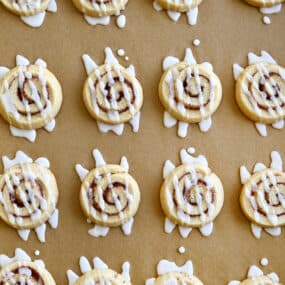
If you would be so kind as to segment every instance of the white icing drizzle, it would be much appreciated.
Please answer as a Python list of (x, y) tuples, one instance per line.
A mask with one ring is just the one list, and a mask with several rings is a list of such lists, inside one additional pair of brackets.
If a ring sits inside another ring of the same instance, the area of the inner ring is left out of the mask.
[[(196, 7), (191, 9), (187, 12), (185, 12), (186, 16), (187, 16), (188, 24), (191, 26), (193, 26), (197, 24), (198, 16), (198, 7)], [(166, 10), (166, 12), (169, 17), (172, 21), (177, 22), (179, 19), (182, 13), (180, 12), (173, 11), (169, 10)], [(153, 3), (153, 7), (155, 11), (159, 12), (164, 10), (162, 6), (160, 5), (154, 0)]]
[[(170, 99), (173, 104), (175, 104), (174, 97), (175, 96), (174, 85), (177, 87), (180, 86), (178, 80), (177, 82), (177, 77), (179, 73), (175, 68), (169, 69), (180, 62), (179, 58), (172, 56), (168, 56), (164, 58), (162, 66), (163, 70), (166, 71), (168, 70), (168, 74), (166, 75), (166, 79), (169, 87), (170, 93)], [(163, 123), (166, 128), (170, 128), (175, 126), (177, 124), (177, 120), (170, 115), (167, 111), (164, 111)], [(181, 121), (178, 121), (178, 130), (177, 135), (182, 138), (186, 137), (188, 133), (189, 123)], [(183, 61), (190, 65), (194, 65), (197, 63), (192, 51), (191, 48), (185, 48), (185, 55)], [(212, 125), (212, 120), (211, 116), (207, 118), (205, 118), (198, 124), (201, 132), (208, 132)], [(189, 67), (189, 69), (193, 71), (195, 75), (198, 86), (197, 88), (199, 89), (200, 80), (199, 79), (199, 74), (198, 70), (194, 67)], [(211, 72), (213, 72), (213, 66), (208, 62), (204, 62), (200, 64), (206, 69)], [(210, 105), (211, 107), (214, 97), (213, 93), (211, 90), (210, 101)], [(199, 96), (201, 103), (203, 100), (203, 94), (200, 90)], [(210, 82), (211, 88), (213, 91), (214, 85), (213, 81), (210, 77)], [(204, 108), (201, 106), (200, 111), (203, 116), (204, 113)], [(182, 105), (181, 112), (186, 112)], [(178, 88), (179, 91), (182, 88)]]
[[(195, 148), (191, 147), (185, 149), (181, 149), (180, 154), (180, 159), (182, 164), (199, 164), (208, 167), (208, 162), (205, 156), (203, 155), (194, 156), (195, 152)], [(165, 179), (175, 168), (174, 162), (168, 160), (164, 163), (163, 172), (163, 178)], [(200, 233), (204, 236), (209, 236), (212, 234), (214, 226), (213, 222), (204, 225), (199, 228)], [(167, 218), (165, 218), (164, 228), (165, 232), (169, 234), (175, 229), (176, 225)], [(178, 226), (179, 233), (183, 238), (187, 238), (192, 231), (192, 227), (186, 227)], [(181, 218), (188, 220), (189, 216), (180, 214)], [(169, 205), (172, 205), (171, 198), (168, 201)], [(194, 169), (190, 169), (191, 172), (194, 176)], [(175, 181), (173, 181), (173, 182), (175, 186)], [(211, 207), (210, 203), (208, 207)], [(179, 211), (179, 209), (176, 210)], [(202, 220), (202, 215), (201, 218)]]
[[(97, 237), (102, 237), (107, 236), (108, 232), (109, 234), (110, 227), (98, 225), (95, 224), (88, 232), (90, 236)], [(106, 163), (102, 154), (98, 149), (94, 149), (92, 152), (96, 167), (100, 167), (106, 165)], [(123, 224), (122, 223), (121, 229), (123, 233), (127, 236), (131, 234), (134, 221), (133, 217), (128, 220), (128, 221)], [(84, 168), (81, 164), (76, 164), (75, 169), (81, 181), (83, 182), (85, 178), (88, 174), (90, 172), (89, 170)], [(122, 155), (120, 163), (120, 166), (124, 168), (127, 173), (129, 170), (129, 163), (126, 157)], [(132, 202), (132, 197), (130, 193), (128, 192), (128, 196), (129, 202)], [(120, 209), (120, 202), (121, 201), (117, 200), (118, 205), (117, 206), (117, 210), (121, 213), (119, 209)], [(87, 223), (91, 223), (90, 219)], [(88, 201), (85, 202), (88, 203)]]
[(198, 46), (200, 45), (200, 40), (198, 39), (194, 39), (193, 41), (193, 45), (197, 47)]
[(167, 273), (173, 272), (177, 272), (186, 273), (190, 275), (193, 275), (193, 264), (191, 260), (188, 260), (184, 265), (180, 266), (178, 266), (175, 262), (164, 259), (160, 260), (157, 266), (157, 274), (159, 275), (163, 275)]
[[(248, 64), (250, 65), (255, 64), (259, 64), (258, 71), (262, 78), (269, 72), (263, 64), (265, 62), (273, 64), (278, 64), (275, 60), (269, 53), (265, 51), (261, 51), (261, 55), (260, 56), (252, 52), (248, 52)], [(248, 97), (249, 95), (249, 100), (257, 114), (260, 113), (261, 109), (256, 102), (252, 97), (247, 87), (243, 86), (243, 91)], [(258, 132), (261, 136), (266, 137), (267, 135), (267, 125), (263, 123), (258, 122), (254, 123), (256, 128)], [(233, 66), (234, 79), (237, 80), (239, 76), (244, 70), (241, 66), (235, 63)], [(275, 112), (284, 114), (280, 106), (278, 100), (276, 100), (273, 102), (276, 108), (276, 112), (272, 107), (268, 106), (268, 112), (275, 113)], [(284, 120), (280, 120), (272, 124), (272, 128), (281, 129), (284, 127)], [(267, 104), (262, 93), (260, 95), (264, 103)], [(248, 80), (254, 84), (252, 77), (248, 76)], [(285, 76), (280, 72), (280, 76), (285, 78)], [(281, 100), (285, 101), (285, 97), (283, 95)], [(274, 81), (271, 80), (273, 85)]]
[[(94, 257), (93, 262), (93, 268), (91, 264), (85, 256), (81, 256), (79, 260), (79, 265), (81, 274), (83, 275), (95, 269), (99, 270), (103, 270), (108, 269), (108, 265), (102, 260), (98, 257)], [(68, 284), (70, 285), (74, 285), (79, 278), (79, 276), (75, 272), (70, 269), (68, 269), (66, 273), (68, 280)], [(127, 261), (122, 264), (122, 275), (126, 280), (131, 281), (130, 274), (130, 263)], [(101, 281), (100, 279), (100, 284), (108, 284), (111, 282), (108, 280), (104, 279), (104, 276)], [(92, 282), (93, 285), (93, 281), (89, 284), (91, 285)]]
[[(261, 239), (262, 230), (263, 230), (272, 236), (277, 236), (281, 235), (281, 227), (274, 227), (275, 224), (278, 218), (277, 216), (271, 213), (272, 214), (266, 214), (269, 221), (273, 226), (268, 228), (264, 228), (251, 222), (251, 232), (257, 239)], [(282, 159), (280, 153), (276, 151), (271, 151), (271, 162), (269, 167), (277, 170), (283, 172), (283, 164)], [(251, 174), (245, 166), (240, 166), (240, 179), (242, 184), (244, 184), (251, 178)], [(256, 173), (268, 168), (262, 163), (257, 162), (254, 166), (253, 173)], [(258, 220), (259, 214), (257, 210), (257, 205), (256, 198), (252, 197), (251, 199), (251, 203), (254, 210), (254, 215)], [(269, 178), (272, 184), (276, 183), (275, 180), (274, 175), (270, 176), (269, 174)], [(262, 195), (258, 196), (261, 201), (263, 200), (264, 206), (266, 209), (267, 205)], [(267, 184), (266, 177), (262, 177), (263, 182), (265, 189)], [(285, 198), (284, 202), (279, 194), (279, 201), (285, 205)]]
[(262, 21), (263, 19), (263, 23), (267, 25), (271, 24), (271, 19), (267, 16), (263, 16)]
[[(105, 133), (112, 132), (119, 136), (123, 134), (124, 128), (124, 123), (116, 124), (109, 124), (101, 122), (97, 120), (97, 125), (100, 132)], [(84, 54), (82, 58), (85, 68), (87, 75), (89, 75), (96, 70), (98, 66), (94, 60), (88, 55)], [(107, 64), (107, 69), (110, 63), (116, 65), (120, 63), (110, 47), (106, 47), (104, 51), (105, 53), (105, 58), (104, 63)], [(128, 122), (131, 126), (134, 133), (136, 133), (139, 131), (141, 112), (137, 112)], [(96, 92), (92, 83), (89, 84), (89, 85), (93, 100), (93, 106), (96, 113), (101, 112), (97, 105), (96, 98)], [(133, 65), (129, 65), (126, 69), (132, 76), (136, 76), (135, 68)], [(108, 116), (113, 119), (117, 117), (119, 113), (108, 112)], [(128, 89), (125, 89), (124, 94), (125, 98), (129, 98), (129, 93)], [(129, 101), (129, 107), (132, 112), (133, 108), (132, 105)], [(115, 70), (120, 77), (120, 71), (119, 70)], [(133, 92), (138, 93), (137, 88)], [(100, 79), (100, 75), (96, 75), (99, 79)], [(121, 48), (120, 50), (126, 53)]]
[[(18, 164), (33, 163), (33, 162), (43, 167), (49, 168), (50, 167), (50, 163), (48, 159), (44, 157), (40, 157), (33, 161), (33, 159), (31, 158), (26, 154), (22, 151), (18, 150), (20, 151), (17, 151), (14, 158), (10, 159), (6, 156), (2, 156), (2, 163), (5, 171), (11, 167)], [(45, 223), (35, 228), (35, 230), (36, 234), (40, 242), (44, 243), (45, 241), (46, 224)], [(50, 225), (52, 229), (53, 229), (57, 228), (58, 224), (59, 210), (55, 209), (54, 213), (52, 214), (48, 220), (48, 222)], [(29, 237), (31, 229), (25, 229), (23, 230), (17, 230), (19, 236), (25, 241), (27, 241)], [(27, 204), (26, 206), (28, 210), (32, 212), (33, 210), (31, 205)], [(46, 202), (44, 198), (41, 198), (41, 204), (45, 204)], [(31, 177), (35, 176), (33, 172), (32, 171), (29, 175)], [(13, 187), (9, 190), (14, 191)], [(35, 198), (30, 197), (31, 201)]]
[(34, 253), (35, 256), (39, 256), (40, 255), (40, 251), (39, 250), (35, 250)]
[[(29, 84), (32, 91), (33, 100), (38, 107), (42, 116), (44, 116), (50, 111), (51, 105), (50, 101), (46, 95), (47, 90), (46, 84), (46, 80), (43, 70), (40, 70), (39, 79), (42, 86), (42, 90), (44, 98), (46, 104), (46, 108), (43, 108), (40, 97), (36, 88), (32, 81), (29, 81)], [(36, 138), (36, 130), (32, 129), (20, 129), (10, 124), (10, 131), (13, 136), (17, 137), (21, 137), (26, 139), (31, 142), (35, 142)], [(26, 68), (30, 65), (30, 61), (22, 55), (16, 55), (16, 65), (24, 68), (19, 71), (19, 79), (22, 83), (25, 79), (29, 80), (30, 76), (29, 72), (26, 71)], [(4, 105), (7, 111), (9, 111), (15, 118), (19, 118), (19, 113), (14, 105), (14, 103), (12, 102), (8, 87), (7, 87), (4, 94), (0, 94)], [(48, 121), (44, 128), (46, 131), (51, 132), (54, 130), (56, 123), (55, 119), (50, 120), (52, 121)], [(46, 68), (47, 66), (46, 62), (39, 58), (34, 63), (42, 68)], [(0, 67), (0, 77), (5, 75), (8, 70), (6, 67)], [(30, 105), (26, 105), (26, 109), (28, 120), (31, 116), (29, 106)]]

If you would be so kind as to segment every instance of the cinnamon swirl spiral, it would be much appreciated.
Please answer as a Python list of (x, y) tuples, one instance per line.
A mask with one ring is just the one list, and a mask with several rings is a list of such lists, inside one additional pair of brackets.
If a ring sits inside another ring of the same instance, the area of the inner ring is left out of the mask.
[(0, 81), (0, 112), (5, 120), (15, 127), (22, 129), (35, 129), (42, 128), (55, 118), (60, 109), (62, 102), (62, 94), (61, 87), (57, 79), (50, 71), (43, 67), (38, 65), (30, 65), (28, 66), (18, 66), (9, 71)]
[(244, 185), (240, 197), (240, 201), (242, 209), (247, 218), (254, 222), (256, 224), (263, 227), (276, 227), (285, 225), (285, 173), (272, 168), (268, 168), (254, 173)]
[(3, 221), (17, 229), (31, 229), (43, 224), (48, 220), (55, 210), (58, 199), (58, 190), (56, 181), (54, 176), (50, 170), (35, 163), (26, 163), (22, 164), (17, 164), (7, 169), (4, 174), (0, 178), (0, 216)]
[(190, 123), (198, 123), (205, 119), (209, 118), (217, 109), (219, 107), (222, 97), (222, 87), (219, 78), (212, 72), (208, 70), (201, 65), (195, 64), (189, 64), (185, 62), (181, 62), (167, 69), (162, 76), (159, 86), (159, 97), (162, 104), (167, 111), (175, 118), (182, 121)]
[(223, 187), (219, 178), (207, 167), (197, 164), (183, 164), (175, 169), (167, 175), (161, 188), (160, 197), (162, 208), (168, 219), (175, 224), (185, 227), (200, 227), (213, 221), (221, 210), (224, 198)]
[(98, 167), (90, 171), (83, 180), (80, 193), (80, 201), (82, 209), (89, 220), (99, 225), (106, 226), (115, 227), (123, 224), (132, 218), (137, 212), (140, 200), (140, 193), (138, 185), (132, 176), (128, 174), (124, 168), (118, 165), (103, 165), (105, 166)]
[(162, 7), (167, 10), (179, 12), (187, 12), (192, 9), (200, 5), (202, 1), (202, 0), (161, 0), (156, 0), (157, 3)]
[(118, 14), (121, 10), (125, 9), (126, 3), (127, 5), (128, 0), (73, 0), (73, 2), (77, 9), (86, 15), (94, 17), (101, 17), (110, 16)]
[(24, 285), (54, 285), (56, 284), (53, 278), (49, 272), (44, 268), (39, 266), (37, 263), (28, 261), (16, 261), (7, 265), (0, 269), (0, 285), (15, 285), (19, 284)]
[(242, 112), (253, 121), (268, 124), (273, 124), (285, 118), (285, 69), (279, 65), (262, 62), (251, 65), (244, 69), (238, 78), (236, 86), (236, 100)]
[(87, 109), (91, 115), (93, 117), (99, 121), (109, 124), (114, 124), (112, 125), (123, 123), (131, 120), (141, 109), (143, 102), (143, 97), (142, 88), (138, 80), (125, 69), (125, 68), (118, 64), (105, 64), (97, 68), (90, 74), (85, 83), (83, 91), (83, 99)]
[(47, 10), (48, 6), (49, 6), (50, 0), (1, 0), (2, 4), (10, 11), (15, 14), (22, 16), (31, 16), (36, 15)]

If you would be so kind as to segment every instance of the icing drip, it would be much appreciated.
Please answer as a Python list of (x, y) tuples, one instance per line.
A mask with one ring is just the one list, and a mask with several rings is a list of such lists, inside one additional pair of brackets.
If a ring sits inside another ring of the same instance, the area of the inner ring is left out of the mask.
[[(94, 257), (93, 261), (93, 265), (91, 265), (91, 264), (85, 256), (81, 256), (79, 260), (79, 265), (81, 274), (83, 275), (93, 270), (93, 269), (102, 270), (108, 269), (108, 265), (105, 263), (98, 257)], [(66, 273), (68, 280), (68, 284), (70, 285), (74, 285), (79, 278), (80, 276), (70, 269), (68, 269)], [(130, 274), (130, 263), (127, 261), (122, 264), (122, 275), (126, 280), (130, 282), (131, 281)], [(100, 279), (100, 284), (108, 284), (111, 282), (107, 279), (105, 279), (103, 274), (102, 272), (102, 276)], [(93, 281), (88, 281), (87, 279), (88, 284), (91, 282), (90, 284), (93, 284)]]
[[(44, 11), (31, 16), (20, 16), (21, 20), (26, 24), (30, 26), (35, 28), (39, 27), (43, 24), (45, 17), (46, 12), (47, 11), (53, 13), (57, 13), (57, 4), (55, 0), (51, 0), (47, 8), (46, 11)], [(12, 4), (14, 9), (18, 11), (27, 11), (33, 9), (39, 9), (41, 5), (41, 1), (40, 0), (32, 1), (19, 1), (13, 0)]]
[(177, 272), (186, 273), (190, 275), (193, 275), (193, 264), (191, 260), (188, 260), (184, 265), (180, 266), (179, 266), (174, 262), (163, 259), (158, 263), (157, 268), (157, 274), (159, 275), (163, 275), (170, 272)]
[[(196, 7), (191, 9), (187, 12), (185, 12), (188, 21), (188, 25), (193, 26), (197, 24), (198, 16), (198, 7)], [(166, 12), (169, 17), (172, 21), (177, 22), (179, 19), (182, 13), (180, 12), (173, 11), (169, 10), (166, 10)], [(155, 11), (159, 12), (164, 10), (162, 6), (160, 5), (154, 0), (153, 3), (153, 7)]]
[[(208, 83), (210, 86), (210, 94), (209, 101), (205, 103), (202, 89), (201, 76), (198, 69), (192, 66), (197, 63), (191, 49), (187, 48), (185, 51), (185, 55), (183, 61), (180, 61), (179, 59), (173, 56), (168, 56), (164, 58), (162, 66), (163, 70), (168, 72), (165, 79), (168, 85), (169, 91), (170, 93), (169, 100), (172, 104), (177, 105), (177, 109), (184, 115), (186, 112), (184, 105), (178, 99), (178, 102), (176, 96), (182, 97), (184, 90), (183, 84), (179, 78), (180, 71), (174, 66), (181, 62), (189, 63), (187, 64), (191, 65), (187, 68), (187, 73), (190, 79), (194, 77), (197, 86), (198, 98), (199, 104), (198, 105), (201, 115), (204, 119), (199, 123), (199, 127), (201, 132), (208, 132), (212, 125), (212, 117), (204, 117), (205, 111), (205, 104), (209, 106), (211, 112), (213, 107), (214, 95), (214, 88), (215, 86), (214, 79), (210, 76)], [(188, 129), (190, 124), (188, 122), (178, 121), (178, 136), (182, 138), (186, 137), (188, 133)], [(177, 123), (177, 119), (173, 118), (166, 110), (164, 113), (163, 122), (165, 127), (168, 128), (174, 127)], [(206, 69), (211, 72), (213, 72), (213, 67), (210, 63), (205, 62), (200, 65)], [(191, 101), (187, 102), (190, 103)]]
[[(47, 204), (46, 199), (42, 196), (34, 196), (37, 195), (33, 193), (33, 189), (30, 184), (29, 180), (33, 180), (32, 185), (36, 185), (36, 175), (30, 168), (27, 174), (24, 175), (25, 185), (29, 192), (27, 193), (28, 197), (21, 196), (21, 200), (23, 200), (24, 205), (28, 212), (32, 214), (31, 218), (33, 219), (33, 214), (36, 219), (37, 215), (41, 215), (41, 212), (37, 212), (36, 206), (35, 198), (39, 199), (40, 207), (43, 211)], [(5, 171), (10, 168), (16, 165), (21, 165), (31, 163), (35, 163), (45, 168), (49, 168), (50, 164), (49, 160), (47, 158), (43, 157), (38, 158), (34, 161), (26, 154), (22, 151), (17, 151), (14, 158), (10, 159), (6, 156), (2, 156), (2, 163)], [(35, 228), (35, 231), (39, 241), (43, 243), (45, 242), (46, 223), (45, 223)], [(60, 210), (56, 209), (47, 221), (50, 225), (52, 229), (56, 229), (58, 225), (59, 211)], [(8, 178), (5, 185), (9, 188), (11, 195), (14, 195), (15, 190), (12, 184), (17, 184), (17, 176), (13, 176), (12, 181)], [(28, 241), (31, 229), (25, 229), (21, 230), (17, 230), (19, 236), (25, 241)], [(10, 215), (8, 209), (6, 209), (4, 203), (4, 210), (6, 210), (8, 216), (12, 223), (15, 218)], [(19, 216), (17, 223), (21, 225), (22, 220)], [(0, 192), (0, 203), (2, 203), (2, 192)], [(56, 203), (55, 201), (51, 201), (52, 203)]]
[[(108, 83), (112, 86), (115, 82), (112, 73), (116, 73), (119, 79), (122, 83), (122, 90), (123, 96), (127, 103), (126, 107), (129, 109), (133, 116), (128, 122), (131, 126), (134, 133), (138, 133), (140, 124), (141, 112), (135, 113), (134, 109), (134, 105), (137, 104), (138, 97), (139, 91), (136, 86), (137, 85), (132, 85), (132, 91), (134, 94), (135, 101), (131, 102), (132, 98), (132, 94), (130, 93), (130, 89), (124, 82), (124, 78), (123, 78), (119, 67), (115, 67), (111, 70), (111, 65), (118, 65), (119, 61), (113, 52), (110, 47), (105, 47), (105, 58), (104, 62), (106, 65), (107, 74), (108, 78)], [(97, 124), (99, 131), (103, 133), (112, 132), (119, 136), (123, 134), (124, 128), (124, 123), (110, 124), (102, 122), (97, 120)], [(86, 71), (87, 75), (89, 75), (94, 72), (95, 73), (99, 83), (102, 79), (100, 73), (97, 68), (98, 66), (89, 55), (85, 54), (82, 57), (82, 58)], [(108, 116), (111, 120), (115, 122), (119, 121), (119, 111), (117, 111), (118, 107), (116, 100), (110, 99), (105, 99), (104, 98)], [(92, 80), (89, 80), (89, 87), (91, 95), (92, 95), (93, 107), (96, 114), (100, 114), (101, 110), (97, 101), (96, 96), (96, 89)], [(133, 65), (131, 65), (125, 69), (135, 78), (135, 69)], [(116, 92), (114, 88), (111, 88), (111, 96), (116, 97)], [(120, 49), (120, 54), (122, 51), (125, 55), (125, 51), (124, 50)], [(103, 87), (98, 86), (102, 89)], [(102, 91), (104, 94), (105, 90)]]

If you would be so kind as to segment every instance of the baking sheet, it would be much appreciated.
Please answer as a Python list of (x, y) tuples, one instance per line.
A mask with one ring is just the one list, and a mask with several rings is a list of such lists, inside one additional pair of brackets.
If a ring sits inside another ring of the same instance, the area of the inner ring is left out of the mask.
[[(21, 149), (34, 158), (47, 155), (51, 162), (51, 168), (57, 177), (60, 193), (60, 221), (58, 230), (47, 229), (47, 244), (40, 244), (32, 232), (29, 242), (22, 241), (14, 230), (0, 221), (0, 252), (12, 255), (15, 247), (21, 247), (31, 254), (38, 248), (48, 268), (59, 284), (67, 284), (65, 273), (69, 267), (79, 273), (78, 260), (82, 254), (90, 258), (100, 256), (112, 269), (119, 270), (123, 261), (130, 260), (132, 267), (131, 273), (133, 284), (142, 284), (144, 280), (156, 274), (156, 264), (162, 258), (173, 259), (180, 265), (190, 258), (194, 263), (194, 273), (206, 284), (226, 284), (228, 280), (244, 278), (249, 265), (256, 263), (264, 256), (269, 258), (270, 265), (264, 270), (277, 272), (284, 283), (285, 279), (284, 234), (274, 239), (263, 232), (261, 240), (257, 240), (251, 235), (249, 223), (240, 210), (238, 200), (240, 189), (238, 166), (245, 164), (249, 169), (257, 161), (269, 163), (270, 152), (275, 148), (285, 159), (285, 131), (269, 129), (269, 137), (263, 138), (258, 135), (253, 124), (242, 115), (234, 101), (234, 81), (232, 75), (232, 64), (236, 62), (246, 65), (246, 56), (249, 51), (258, 52), (263, 49), (269, 51), (279, 63), (285, 65), (285, 40), (284, 36), (285, 16), (284, 12), (271, 17), (273, 23), (268, 26), (262, 24), (260, 15), (256, 9), (247, 5), (242, 0), (207, 0), (200, 6), (198, 23), (194, 28), (186, 24), (186, 17), (182, 16), (178, 23), (171, 22), (164, 12), (159, 13), (153, 10), (151, 0), (130, 0), (125, 13), (127, 17), (127, 27), (121, 31), (115, 24), (107, 27), (90, 27), (69, 0), (58, 1), (58, 14), (47, 14), (43, 27), (35, 30), (26, 26), (17, 17), (0, 7), (0, 65), (14, 67), (16, 54), (22, 54), (32, 60), (41, 57), (47, 61), (49, 69), (56, 75), (62, 84), (64, 95), (64, 102), (57, 120), (56, 130), (52, 135), (40, 130), (35, 144), (10, 136), (8, 125), (0, 119), (0, 155), (13, 156), (17, 150)], [(193, 145), (198, 152), (206, 155), (210, 166), (222, 179), (225, 191), (225, 202), (222, 212), (215, 222), (215, 230), (211, 238), (204, 238), (197, 231), (193, 231), (188, 239), (182, 239), (176, 230), (171, 236), (163, 232), (164, 216), (160, 208), (159, 195), (163, 162), (167, 159), (179, 164), (179, 149)], [(161, 72), (161, 63), (164, 56), (169, 55), (183, 57), (185, 48), (190, 46), (194, 38), (201, 39), (201, 46), (192, 49), (198, 61), (211, 61), (223, 84), (223, 101), (213, 120), (213, 127), (206, 135), (199, 131), (197, 126), (192, 126), (186, 140), (176, 137), (176, 128), (164, 129), (162, 122), (163, 109), (158, 100), (157, 88)], [(141, 129), (137, 135), (127, 126), (122, 137), (99, 133), (95, 122), (87, 112), (81, 99), (82, 86), (86, 76), (80, 55), (88, 52), (99, 64), (104, 59), (103, 49), (107, 46), (125, 49), (132, 63), (136, 65), (137, 75), (143, 84), (145, 101), (142, 112)], [(94, 147), (100, 148), (108, 163), (117, 163), (122, 155), (126, 155), (130, 163), (130, 172), (137, 180), (141, 188), (142, 200), (134, 225), (133, 234), (129, 237), (124, 236), (119, 229), (112, 230), (107, 237), (98, 239), (88, 236), (87, 231), (90, 227), (80, 209), (78, 198), (80, 182), (73, 165), (80, 163), (89, 168), (94, 166), (91, 152)], [(187, 251), (184, 255), (178, 255), (177, 248), (183, 244)]]

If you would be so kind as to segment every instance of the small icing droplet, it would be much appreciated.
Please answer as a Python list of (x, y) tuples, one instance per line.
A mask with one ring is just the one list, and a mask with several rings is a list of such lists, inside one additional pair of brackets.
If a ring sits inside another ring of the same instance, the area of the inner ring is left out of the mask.
[(34, 253), (35, 256), (39, 256), (40, 255), (40, 251), (39, 250), (35, 250)]
[(185, 247), (181, 246), (178, 248), (178, 252), (181, 254), (184, 254), (186, 251)]
[(263, 266), (267, 266), (269, 263), (269, 262), (267, 258), (263, 258), (260, 260), (260, 264)]
[(267, 25), (271, 24), (271, 19), (267, 16), (263, 16), (263, 23)]
[(122, 57), (125, 56), (125, 52), (124, 49), (118, 49), (117, 51), (117, 55)]
[(197, 47), (198, 46), (200, 45), (200, 40), (198, 39), (194, 39), (193, 41), (193, 45)]
[(121, 15), (117, 18), (117, 22), (116, 22), (118, 27), (120, 28), (124, 28), (126, 25), (126, 17), (125, 15)]

